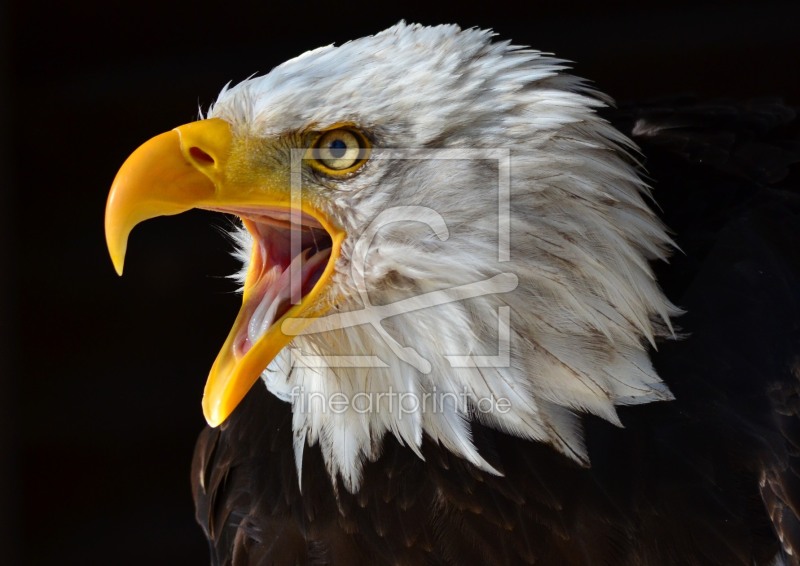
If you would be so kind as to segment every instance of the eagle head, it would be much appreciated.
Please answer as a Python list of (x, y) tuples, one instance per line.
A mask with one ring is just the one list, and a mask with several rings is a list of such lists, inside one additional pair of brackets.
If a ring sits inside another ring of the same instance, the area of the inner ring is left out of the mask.
[(319, 445), (332, 478), (340, 477), (351, 492), (360, 488), (363, 464), (378, 457), (387, 433), (420, 455), (424, 435), (485, 471), (497, 473), (471, 442), (471, 423), (478, 422), (524, 438), (544, 442), (581, 463), (588, 463), (579, 416), (589, 412), (619, 425), (615, 407), (672, 398), (649, 363), (648, 346), (671, 332), (670, 317), (678, 313), (659, 289), (648, 262), (667, 255), (672, 243), (646, 202), (647, 187), (637, 173), (633, 144), (595, 113), (608, 100), (565, 71), (564, 62), (537, 51), (493, 41), (491, 32), (452, 26), (425, 27), (401, 23), (374, 36), (310, 51), (262, 75), (225, 88), (204, 118), (155, 137), (136, 150), (120, 169), (107, 202), (106, 228), (109, 251), (120, 274), (129, 231), (144, 219), (200, 208), (236, 215), (242, 220), (234, 236), (242, 263), (243, 306), (208, 378), (203, 401), (204, 414), (212, 427), (223, 423), (259, 377), (269, 391), (292, 406), (296, 463), (301, 466), (305, 446)]

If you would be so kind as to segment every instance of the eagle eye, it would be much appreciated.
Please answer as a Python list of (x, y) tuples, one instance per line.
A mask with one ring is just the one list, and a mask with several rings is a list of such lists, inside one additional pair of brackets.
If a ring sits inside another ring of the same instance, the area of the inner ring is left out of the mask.
[(308, 158), (316, 168), (327, 174), (337, 176), (354, 172), (366, 162), (370, 145), (361, 133), (344, 127), (324, 132), (314, 141)]

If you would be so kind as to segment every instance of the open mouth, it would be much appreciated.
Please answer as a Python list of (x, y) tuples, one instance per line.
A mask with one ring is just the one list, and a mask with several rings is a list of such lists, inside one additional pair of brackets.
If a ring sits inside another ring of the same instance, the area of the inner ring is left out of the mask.
[(243, 302), (244, 319), (240, 320), (232, 345), (234, 357), (240, 360), (270, 328), (281, 324), (312, 291), (321, 279), (332, 258), (333, 241), (331, 236), (319, 221), (305, 212), (286, 208), (262, 208), (244, 209), (216, 209), (235, 214), (241, 218), (245, 227), (254, 239), (249, 268), (245, 282)]
[[(107, 245), (116, 270), (121, 276), (130, 232), (140, 222), (159, 216), (178, 214), (194, 207), (238, 215), (253, 238), (253, 247), (245, 281), (242, 307), (210, 371), (203, 398), (203, 411), (210, 426), (219, 426), (228, 418), (277, 355), (295, 338), (336, 304), (334, 281), (335, 268), (346, 234), (335, 216), (316, 208), (312, 201), (296, 199), (282, 169), (238, 167), (228, 169), (232, 161), (238, 163), (240, 148), (229, 123), (213, 118), (185, 125), (154, 137), (134, 151), (119, 170), (109, 193), (105, 222)], [(291, 319), (292, 325), (284, 332), (282, 328)]]

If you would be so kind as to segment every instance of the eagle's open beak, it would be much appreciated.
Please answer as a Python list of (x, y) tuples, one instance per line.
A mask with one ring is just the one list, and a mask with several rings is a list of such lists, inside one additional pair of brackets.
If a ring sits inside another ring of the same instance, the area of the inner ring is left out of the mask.
[(299, 192), (291, 190), (289, 166), (284, 170), (263, 166), (255, 167), (245, 154), (248, 144), (237, 142), (228, 124), (220, 119), (209, 119), (188, 124), (155, 137), (138, 148), (124, 163), (113, 182), (106, 209), (105, 226), (108, 249), (117, 272), (121, 275), (129, 233), (140, 222), (158, 216), (175, 214), (194, 208), (214, 210), (239, 215), (254, 239), (252, 255), (244, 289), (243, 304), (232, 329), (210, 372), (203, 397), (203, 411), (209, 424), (214, 427), (225, 421), (280, 350), (288, 344), (299, 329), (294, 323), (292, 336), (284, 334), (280, 326), (288, 318), (304, 318), (310, 322), (329, 308), (322, 292), (331, 284), (335, 265), (345, 233), (327, 215), (299, 198)]

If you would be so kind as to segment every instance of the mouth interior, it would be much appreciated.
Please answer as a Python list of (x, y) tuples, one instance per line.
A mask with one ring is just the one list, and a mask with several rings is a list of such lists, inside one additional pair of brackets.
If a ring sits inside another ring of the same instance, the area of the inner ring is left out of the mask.
[(261, 210), (255, 211), (236, 211), (253, 238), (253, 250), (245, 287), (244, 307), (247, 313), (246, 324), (242, 324), (238, 330), (234, 346), (234, 354), (238, 360), (273, 326), (280, 323), (293, 307), (301, 302), (319, 281), (331, 258), (332, 240), (329, 234), (316, 219), (305, 213), (288, 209)]

